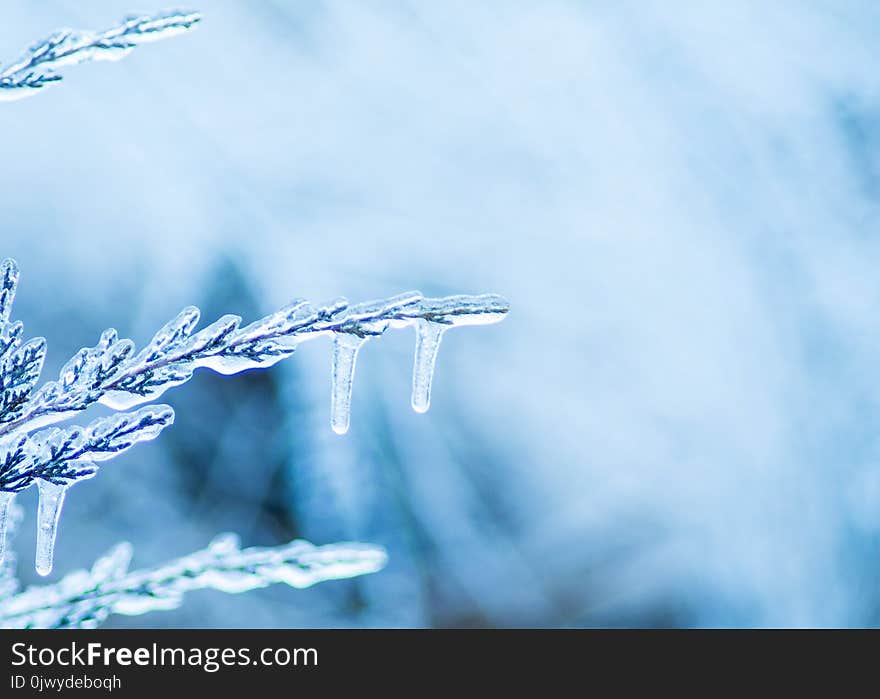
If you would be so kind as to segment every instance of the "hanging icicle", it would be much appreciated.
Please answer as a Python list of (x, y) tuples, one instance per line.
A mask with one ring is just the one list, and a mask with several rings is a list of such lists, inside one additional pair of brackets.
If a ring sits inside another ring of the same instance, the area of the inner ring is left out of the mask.
[(452, 296), (439, 299), (423, 299), (419, 306), (420, 316), (415, 320), (416, 342), (413, 375), (412, 408), (417, 412), (424, 413), (429, 409), (432, 383), (439, 347), (444, 333), (453, 327), (469, 325), (485, 325), (500, 322), (507, 312), (507, 301), (496, 295), (483, 295), (481, 296)]
[(429, 409), (431, 389), (436, 360), (443, 333), (449, 327), (441, 324), (423, 319), (419, 319), (415, 326), (417, 336), (413, 371), (412, 404), (412, 409), (419, 413), (424, 413)]
[(44, 577), (52, 571), (57, 528), (68, 485), (59, 485), (40, 479), (37, 483), (39, 495), (37, 521), (36, 572)]
[(6, 535), (10, 514), (11, 507), (15, 494), (14, 492), (4, 491), (0, 491), (0, 565), (4, 561), (6, 544)]
[(334, 432), (341, 435), (349, 430), (353, 381), (356, 365), (357, 355), (360, 349), (366, 343), (367, 338), (345, 333), (334, 333), (333, 351), (331, 375), (331, 426)]

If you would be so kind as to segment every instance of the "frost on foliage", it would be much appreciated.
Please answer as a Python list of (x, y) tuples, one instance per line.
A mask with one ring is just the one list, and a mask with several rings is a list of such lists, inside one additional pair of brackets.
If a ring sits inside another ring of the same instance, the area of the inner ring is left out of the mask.
[(240, 549), (237, 536), (226, 533), (217, 537), (207, 548), (157, 568), (128, 572), (132, 549), (128, 543), (120, 543), (96, 562), (90, 571), (81, 570), (68, 575), (55, 584), (30, 587), (20, 593), (12, 575), (0, 578), (0, 628), (94, 628), (112, 614), (138, 615), (157, 610), (178, 608), (187, 592), (208, 588), (230, 593), (239, 593), (280, 583), (296, 588), (304, 588), (323, 581), (354, 577), (378, 571), (384, 567), (387, 557), (383, 548), (357, 543), (341, 543), (317, 547), (305, 541), (294, 541), (279, 547)]
[(36, 569), (42, 575), (50, 573), (58, 521), (68, 487), (95, 474), (98, 462), (112, 458), (138, 442), (152, 439), (173, 422), (174, 414), (169, 406), (155, 405), (98, 419), (83, 427), (48, 428), (98, 403), (123, 412), (160, 397), (165, 391), (189, 380), (198, 367), (225, 374), (269, 367), (293, 353), (301, 342), (324, 336), (332, 338), (331, 385), (331, 428), (339, 434), (347, 432), (357, 354), (363, 344), (388, 330), (414, 326), (416, 333), (412, 405), (417, 412), (427, 411), (440, 338), (451, 328), (464, 325), (482, 325), (500, 321), (508, 311), (508, 303), (497, 295), (459, 296), (431, 299), (414, 292), (354, 305), (341, 298), (320, 306), (299, 299), (263, 318), (242, 327), (239, 316), (227, 315), (197, 331), (200, 315), (196, 307), (187, 307), (161, 328), (139, 352), (131, 340), (119, 338), (115, 329), (104, 330), (95, 346), (82, 349), (62, 367), (58, 379), (37, 387), (46, 349), (43, 338), (23, 342), (21, 323), (9, 320), (19, 274), (12, 259), (0, 264), (0, 515), (0, 561), (4, 552), (3, 535), (6, 513), (14, 494), (35, 484), (39, 491)]
[(91, 32), (68, 29), (58, 30), (26, 51), (20, 59), (0, 70), (0, 101), (11, 101), (34, 95), (44, 87), (61, 80), (58, 70), (67, 66), (90, 61), (116, 61), (126, 56), (138, 45), (174, 36), (189, 30), (202, 18), (198, 13), (175, 11), (151, 16), (135, 16), (127, 18), (120, 24), (102, 32)]

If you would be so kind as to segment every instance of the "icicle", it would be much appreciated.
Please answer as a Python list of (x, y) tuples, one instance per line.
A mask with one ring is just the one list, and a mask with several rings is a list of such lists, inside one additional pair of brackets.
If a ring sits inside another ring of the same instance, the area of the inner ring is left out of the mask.
[(439, 347), (443, 334), (450, 326), (419, 318), (415, 326), (417, 336), (413, 374), (412, 407), (416, 412), (423, 413), (427, 411), (430, 405), (430, 394), (434, 370)]
[(57, 485), (45, 480), (39, 479), (37, 483), (39, 492), (37, 541), (36, 548), (36, 572), (44, 577), (51, 572), (53, 565), (53, 558), (58, 522), (68, 485)]
[(345, 434), (349, 428), (353, 378), (358, 351), (368, 339), (349, 333), (334, 333), (331, 381), (331, 428), (338, 434)]
[(427, 411), (430, 405), (430, 393), (437, 354), (443, 333), (453, 327), (473, 325), (485, 325), (499, 322), (505, 317), (509, 307), (506, 300), (497, 295), (488, 294), (479, 296), (461, 295), (434, 299), (424, 298), (417, 309), (421, 316), (415, 319), (417, 338), (414, 363), (413, 378), (412, 407), (416, 412), (423, 413)]
[(4, 560), (6, 540), (6, 533), (12, 501), (15, 495), (15, 492), (4, 491), (0, 491), (0, 564)]

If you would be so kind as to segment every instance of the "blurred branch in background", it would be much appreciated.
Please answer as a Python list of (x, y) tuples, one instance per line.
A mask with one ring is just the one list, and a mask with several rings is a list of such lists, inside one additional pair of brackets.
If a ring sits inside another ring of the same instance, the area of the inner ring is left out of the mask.
[[(386, 563), (386, 554), (382, 548), (363, 544), (341, 543), (316, 547), (304, 541), (294, 541), (284, 546), (240, 549), (237, 535), (225, 534), (216, 537), (206, 549), (150, 570), (128, 571), (133, 549), (129, 543), (120, 543), (95, 562), (90, 571), (75, 571), (54, 584), (30, 587), (20, 592), (15, 577), (15, 559), (12, 555), (0, 568), (0, 628), (92, 628), (101, 624), (112, 614), (139, 615), (158, 610), (169, 610), (180, 606), (187, 592), (208, 588), (235, 594), (279, 583), (300, 589), (325, 581), (353, 577), (379, 571)], [(21, 508), (15, 507), (11, 515), (10, 537), (21, 516)]]
[(133, 16), (125, 19), (122, 23), (102, 32), (92, 32), (62, 29), (34, 45), (19, 59), (0, 70), (0, 101), (13, 101), (37, 94), (46, 86), (54, 84), (63, 78), (57, 71), (65, 67), (91, 61), (117, 61), (125, 57), (138, 45), (178, 35), (189, 30), (201, 20), (201, 14), (192, 12), (167, 12), (156, 15)]

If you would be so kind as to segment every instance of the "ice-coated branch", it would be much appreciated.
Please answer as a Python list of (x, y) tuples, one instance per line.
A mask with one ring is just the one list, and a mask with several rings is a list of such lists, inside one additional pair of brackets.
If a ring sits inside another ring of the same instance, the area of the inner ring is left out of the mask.
[(0, 101), (13, 101), (34, 95), (46, 86), (62, 80), (57, 71), (64, 67), (90, 61), (116, 61), (126, 56), (138, 45), (170, 37), (190, 30), (202, 18), (198, 12), (168, 11), (152, 16), (148, 15), (128, 17), (120, 24), (102, 32), (79, 31), (70, 29), (58, 30), (26, 51), (21, 58), (0, 70)]
[[(508, 311), (507, 301), (498, 295), (452, 296), (437, 299), (425, 298), (417, 291), (393, 297), (354, 305), (342, 298), (318, 307), (300, 299), (269, 315), (241, 328), (239, 316), (227, 315), (196, 332), (200, 311), (190, 305), (164, 326), (141, 351), (136, 353), (133, 341), (119, 338), (114, 329), (105, 330), (96, 346), (82, 349), (61, 369), (59, 379), (34, 390), (46, 345), (42, 338), (31, 342), (34, 368), (27, 372), (27, 378), (10, 387), (9, 407), (0, 409), (0, 437), (21, 431), (28, 432), (65, 419), (97, 402), (117, 410), (125, 410), (160, 397), (165, 391), (190, 379), (195, 369), (202, 367), (224, 374), (234, 374), (248, 369), (269, 367), (293, 353), (300, 343), (327, 335), (334, 338), (331, 425), (340, 434), (347, 430), (351, 386), (358, 349), (369, 339), (383, 334), (389, 328), (417, 327), (417, 336), (412, 405), (421, 412), (427, 409), (437, 348), (442, 334), (453, 326), (490, 324), (501, 320)], [(0, 344), (8, 337), (6, 354), (19, 355), (27, 346), (20, 347), (21, 324), (8, 321), (18, 275), (14, 261), (6, 260), (0, 267), (0, 287), (5, 295), (0, 301)], [(0, 363), (9, 361), (0, 353)]]
[(381, 547), (356, 543), (341, 543), (317, 547), (305, 541), (294, 541), (279, 547), (240, 549), (237, 536), (230, 534), (217, 536), (207, 548), (157, 568), (127, 572), (133, 549), (127, 542), (119, 544), (96, 562), (90, 571), (81, 570), (70, 574), (57, 583), (43, 586), (34, 586), (5, 598), (0, 593), (0, 628), (94, 628), (112, 614), (138, 615), (157, 610), (178, 608), (187, 592), (208, 588), (230, 593), (239, 593), (280, 583), (296, 588), (304, 588), (323, 581), (354, 577), (378, 571), (384, 567), (388, 556)]
[(85, 427), (47, 428), (98, 403), (123, 412), (157, 398), (170, 388), (188, 381), (199, 367), (226, 374), (271, 366), (293, 353), (300, 343), (327, 335), (333, 339), (331, 382), (331, 428), (340, 435), (348, 430), (353, 380), (358, 352), (364, 343), (391, 328), (416, 327), (412, 406), (418, 413), (428, 410), (435, 362), (441, 338), (446, 331), (456, 326), (489, 324), (500, 321), (508, 311), (508, 303), (498, 295), (463, 295), (432, 299), (415, 292), (353, 305), (343, 298), (319, 306), (300, 299), (267, 316), (242, 327), (240, 317), (228, 314), (198, 331), (199, 309), (189, 306), (161, 328), (139, 352), (131, 340), (119, 338), (115, 329), (104, 330), (96, 346), (82, 349), (62, 367), (58, 380), (37, 387), (46, 353), (45, 339), (22, 340), (22, 323), (10, 321), (19, 275), (16, 263), (8, 259), (0, 263), (0, 561), (4, 552), (3, 533), (8, 509), (15, 494), (34, 484), (39, 490), (36, 568), (44, 576), (51, 571), (57, 524), (68, 487), (95, 474), (97, 462), (112, 458), (136, 443), (153, 439), (174, 420), (173, 410), (166, 406), (153, 406), (96, 420)]

